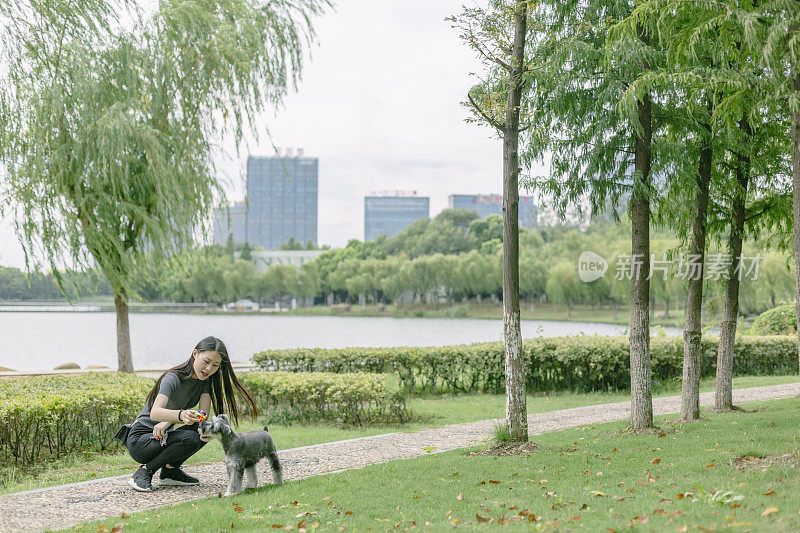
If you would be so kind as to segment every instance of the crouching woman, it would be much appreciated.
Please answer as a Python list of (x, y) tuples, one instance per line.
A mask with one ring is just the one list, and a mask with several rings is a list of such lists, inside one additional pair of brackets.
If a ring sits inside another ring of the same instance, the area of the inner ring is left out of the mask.
[[(239, 409), (234, 391), (238, 392), (246, 402), (251, 416), (255, 421), (258, 411), (252, 396), (236, 378), (224, 342), (210, 335), (198, 343), (187, 361), (164, 372), (148, 395), (144, 407), (128, 431), (125, 444), (132, 458), (141, 465), (130, 478), (129, 483), (137, 491), (152, 491), (152, 477), (160, 469), (160, 485), (197, 485), (199, 480), (183, 471), (180, 466), (205, 445), (198, 431), (199, 413), (193, 409), (197, 406), (208, 414), (212, 405), (215, 415), (228, 412), (234, 423), (238, 424)], [(176, 423), (184, 425), (173, 428)]]

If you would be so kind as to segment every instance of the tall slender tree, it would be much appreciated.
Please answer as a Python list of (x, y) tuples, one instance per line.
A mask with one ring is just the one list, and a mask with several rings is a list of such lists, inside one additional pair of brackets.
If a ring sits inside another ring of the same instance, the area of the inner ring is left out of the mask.
[(530, 106), (531, 120), (541, 126), (539, 135), (529, 135), (525, 154), (528, 161), (551, 155), (550, 176), (533, 180), (533, 185), (554, 203), (562, 217), (568, 208), (587, 202), (591, 217), (607, 211), (616, 221), (624, 199), (630, 195), (628, 205), (632, 228), (631, 237), (632, 252), (629, 272), (631, 303), (630, 352), (631, 390), (631, 427), (636, 430), (653, 426), (649, 341), (650, 211), (654, 198), (653, 169), (654, 108), (659, 111), (660, 105), (647, 90), (635, 92), (633, 99), (621, 106), (624, 93), (639, 76), (656, 69), (661, 59), (651, 31), (641, 23), (609, 40), (612, 25), (632, 14), (633, 3), (598, 0), (586, 2), (576, 0), (563, 4), (550, 3), (542, 6), (546, 29), (531, 45), (530, 53), (546, 66), (532, 74)]
[(520, 319), (519, 288), (519, 230), (518, 215), (520, 166), (519, 153), (519, 136), (528, 126), (521, 122), (520, 116), (527, 66), (525, 58), (525, 47), (528, 35), (528, 0), (490, 0), (489, 9), (465, 9), (460, 16), (451, 19), (460, 31), (462, 39), (483, 59), (489, 71), (487, 78), (468, 92), (468, 100), (474, 119), (495, 128), (503, 142), (503, 253), (502, 272), (506, 391), (506, 423), (513, 441), (527, 441), (528, 437), (525, 376)]

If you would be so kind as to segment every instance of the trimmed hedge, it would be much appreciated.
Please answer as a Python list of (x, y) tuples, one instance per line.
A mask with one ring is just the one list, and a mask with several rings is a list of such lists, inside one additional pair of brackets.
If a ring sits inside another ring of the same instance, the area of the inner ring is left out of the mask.
[(796, 334), (797, 318), (795, 304), (778, 306), (768, 310), (757, 316), (750, 328), (750, 333), (757, 335), (789, 335)]
[(0, 380), (0, 461), (22, 465), (81, 451), (103, 451), (118, 443), (114, 439), (114, 435), (121, 424), (128, 423), (136, 417), (146, 396), (153, 384), (153, 380), (125, 374), (90, 373), (76, 376), (58, 376), (24, 377)]
[(262, 409), (268, 412), (271, 421), (332, 419), (349, 424), (364, 424), (372, 422), (401, 422), (409, 419), (404, 396), (400, 391), (387, 388), (385, 375), (364, 373), (298, 373), (257, 371), (241, 374), (240, 380), (254, 395)]
[[(330, 349), (293, 349), (265, 351), (254, 355), (252, 360), (265, 369), (295, 372), (397, 372), (405, 389), (412, 391), (417, 390), (463, 392), (488, 391), (499, 392), (503, 390), (505, 378), (503, 343), (495, 342), (436, 347), (358, 348)], [(629, 338), (620, 336), (592, 336), (552, 337), (531, 339), (523, 341), (528, 391), (574, 390), (587, 392), (626, 389), (630, 386), (629, 363)], [(789, 374), (798, 372), (797, 339), (790, 336), (743, 336), (736, 339), (734, 359), (734, 375)], [(682, 337), (651, 337), (651, 352), (653, 379), (661, 382), (680, 377), (682, 373), (683, 341)], [(704, 376), (714, 374), (718, 337), (706, 336), (702, 341), (701, 372)]]

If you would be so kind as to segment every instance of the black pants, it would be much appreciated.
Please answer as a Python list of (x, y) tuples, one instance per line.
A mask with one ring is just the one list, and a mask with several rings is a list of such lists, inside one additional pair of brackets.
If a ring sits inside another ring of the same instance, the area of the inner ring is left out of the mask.
[(184, 461), (201, 449), (206, 443), (201, 440), (197, 423), (183, 426), (169, 431), (166, 445), (162, 446), (160, 441), (153, 438), (153, 429), (137, 422), (131, 427), (126, 444), (131, 457), (137, 462), (145, 465), (150, 471), (154, 472), (167, 464), (175, 468), (180, 467)]

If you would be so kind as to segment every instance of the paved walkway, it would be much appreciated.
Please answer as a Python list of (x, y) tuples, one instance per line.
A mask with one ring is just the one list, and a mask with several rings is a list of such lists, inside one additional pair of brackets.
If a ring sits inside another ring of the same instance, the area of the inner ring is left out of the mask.
[[(127, 484), (127, 475), (16, 493), (0, 497), (0, 531), (33, 531), (62, 528), (87, 521), (130, 513), (181, 502), (214, 496), (225, 490), (226, 473), (222, 462), (186, 466), (186, 470), (204, 481), (196, 487), (163, 487), (151, 493), (135, 493)], [(467, 447), (482, 441), (492, 434), (493, 428), (499, 420), (486, 420), (477, 422), (440, 427), (405, 433), (393, 433), (284, 450), (279, 452), (286, 480), (295, 480), (393, 460), (420, 456), (432, 447), (438, 452)], [(533, 414), (528, 416), (529, 432), (533, 435), (579, 426), (624, 420), (630, 415), (629, 401)], [(800, 383), (734, 390), (734, 401), (738, 404), (752, 401), (790, 397), (800, 395)], [(680, 409), (680, 396), (654, 399), (654, 414), (678, 413)], [(705, 393), (701, 395), (701, 405), (713, 405), (713, 393)], [(260, 481), (264, 484), (267, 468), (262, 464), (259, 469)]]

